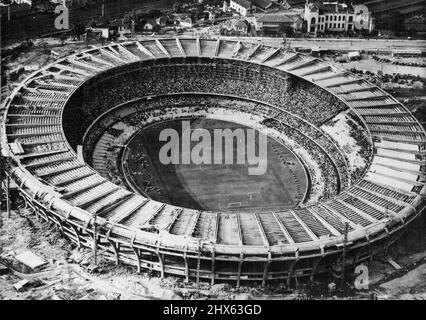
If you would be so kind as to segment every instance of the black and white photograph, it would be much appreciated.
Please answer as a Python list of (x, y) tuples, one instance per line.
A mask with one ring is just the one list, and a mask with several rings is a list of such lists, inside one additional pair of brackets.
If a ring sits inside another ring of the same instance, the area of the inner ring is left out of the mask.
[(15, 300), (137, 300), (136, 308), (146, 306), (156, 319), (231, 317), (269, 319), (295, 300), (426, 300), (426, 10), (426, 0), (1, 0), (0, 213), (0, 302)]

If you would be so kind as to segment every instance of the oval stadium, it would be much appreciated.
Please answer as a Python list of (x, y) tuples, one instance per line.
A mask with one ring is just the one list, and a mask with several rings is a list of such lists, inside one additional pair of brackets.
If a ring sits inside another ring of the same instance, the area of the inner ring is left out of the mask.
[[(385, 91), (345, 70), (314, 57), (282, 48), (234, 40), (187, 38), (153, 38), (146, 40), (115, 43), (72, 54), (38, 70), (21, 83), (2, 104), (6, 114), (1, 125), (2, 154), (11, 159), (10, 177), (17, 186), (25, 204), (38, 218), (55, 223), (63, 235), (78, 246), (92, 248), (95, 243), (104, 256), (117, 262), (134, 266), (138, 271), (151, 270), (162, 276), (172, 275), (209, 282), (231, 281), (237, 284), (286, 282), (289, 286), (300, 278), (310, 279), (329, 271), (340, 273), (343, 265), (356, 266), (397, 241), (408, 224), (421, 214), (424, 205), (425, 131), (410, 111)], [(254, 128), (258, 137), (247, 135), (247, 143), (257, 144), (262, 135), (267, 139), (267, 167), (263, 175), (247, 175), (250, 165), (160, 164), (157, 155), (161, 147), (159, 136), (164, 128), (173, 128), (179, 133), (215, 132), (219, 127), (244, 132)]]

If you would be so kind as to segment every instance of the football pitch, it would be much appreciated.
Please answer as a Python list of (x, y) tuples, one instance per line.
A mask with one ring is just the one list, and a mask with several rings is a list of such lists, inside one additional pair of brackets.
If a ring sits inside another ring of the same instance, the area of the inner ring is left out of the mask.
[[(161, 147), (167, 142), (159, 141), (160, 132), (164, 129), (175, 129), (182, 140), (182, 119), (178, 119), (155, 124), (145, 128), (134, 135), (128, 145), (127, 165), (130, 173), (129, 181), (133, 184), (133, 188), (149, 196), (155, 200), (162, 201), (175, 205), (190, 208), (213, 211), (238, 211), (257, 212), (293, 207), (304, 198), (307, 186), (307, 182), (305, 170), (298, 158), (288, 149), (272, 138), (267, 137), (267, 163), (266, 172), (261, 175), (249, 175), (248, 168), (255, 167), (247, 162), (243, 164), (216, 164), (196, 164), (192, 162), (188, 164), (162, 164), (159, 157)], [(191, 131), (202, 128), (208, 130), (213, 137), (213, 129), (229, 129), (234, 130), (239, 128), (246, 130), (250, 128), (240, 124), (219, 120), (198, 118), (190, 120)], [(234, 160), (240, 150), (235, 141), (233, 145)], [(259, 139), (254, 138), (253, 142), (257, 146), (256, 151), (257, 155)], [(191, 150), (198, 142), (191, 142)], [(179, 148), (180, 153), (189, 151)]]

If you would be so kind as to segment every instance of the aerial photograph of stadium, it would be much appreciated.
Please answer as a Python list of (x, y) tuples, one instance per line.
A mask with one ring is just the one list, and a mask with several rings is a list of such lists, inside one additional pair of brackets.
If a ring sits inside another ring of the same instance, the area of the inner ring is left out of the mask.
[[(1, 0), (0, 215), (0, 300), (178, 300), (183, 307), (188, 300), (228, 301), (223, 314), (262, 314), (260, 300), (426, 300), (426, 146), (426, 0)], [(168, 305), (158, 314), (200, 316), (212, 311)], [(233, 300), (252, 300), (244, 309)]]

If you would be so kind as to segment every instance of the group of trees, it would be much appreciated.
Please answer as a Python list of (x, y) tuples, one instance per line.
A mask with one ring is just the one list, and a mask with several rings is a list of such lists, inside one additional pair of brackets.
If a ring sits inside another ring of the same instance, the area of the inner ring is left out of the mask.
[[(133, 24), (136, 31), (141, 31), (146, 22), (154, 20), (162, 16), (163, 12), (162, 11), (157, 9), (154, 9), (147, 12), (144, 12), (140, 10), (134, 10), (125, 14), (123, 21), (124, 25), (131, 29)], [(154, 31), (156, 31), (155, 29), (159, 27), (155, 25), (154, 26)]]
[(204, 1), (203, 3), (196, 3), (188, 1), (179, 1), (174, 3), (173, 8), (173, 12), (180, 14), (184, 13), (191, 17), (193, 21), (199, 20), (203, 18), (208, 20), (208, 14), (205, 13), (205, 8), (207, 4), (213, 4), (214, 1), (210, 1), (212, 3), (209, 3), (209, 1)]
[(404, 16), (398, 12), (393, 11), (395, 12), (389, 12), (385, 14), (378, 17), (377, 16), (376, 23), (376, 29), (381, 29), (394, 31), (396, 35), (400, 35), (404, 30)]
[(285, 35), (287, 37), (292, 37), (294, 33), (294, 30), (292, 26), (284, 25), (282, 24), (280, 27), (280, 32), (283, 36)]
[(83, 36), (85, 33), (85, 26), (80, 24), (74, 24), (72, 28), (71, 29), (71, 37), (75, 40), (80, 40)]

